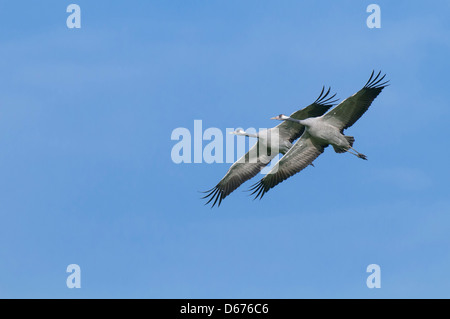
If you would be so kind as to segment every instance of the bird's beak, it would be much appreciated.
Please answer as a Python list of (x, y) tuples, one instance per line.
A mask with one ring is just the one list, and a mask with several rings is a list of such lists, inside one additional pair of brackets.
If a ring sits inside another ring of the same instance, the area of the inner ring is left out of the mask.
[(273, 120), (276, 120), (278, 118), (276, 117), (273, 117), (269, 119)]

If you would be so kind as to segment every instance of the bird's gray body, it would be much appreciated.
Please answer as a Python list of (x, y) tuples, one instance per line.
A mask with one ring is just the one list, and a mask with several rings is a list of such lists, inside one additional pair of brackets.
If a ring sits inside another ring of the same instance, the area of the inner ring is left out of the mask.
[(340, 129), (329, 122), (322, 116), (321, 117), (305, 119), (306, 120), (300, 120), (299, 123), (305, 126), (305, 130), (310, 136), (313, 140), (319, 144), (328, 145), (326, 144), (332, 145), (335, 150), (344, 150), (349, 149), (351, 145), (345, 135), (341, 133)]
[(270, 149), (271, 152), (280, 153), (284, 155), (293, 145), (289, 140), (289, 138), (280, 134), (278, 127), (273, 127), (275, 128), (261, 130), (257, 134), (258, 140), (261, 145), (261, 149), (267, 148), (265, 149)]

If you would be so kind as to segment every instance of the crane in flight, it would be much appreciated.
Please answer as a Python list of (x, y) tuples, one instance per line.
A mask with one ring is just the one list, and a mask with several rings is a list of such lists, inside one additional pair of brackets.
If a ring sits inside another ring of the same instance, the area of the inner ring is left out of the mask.
[(389, 81), (382, 82), (386, 75), (380, 77), (381, 71), (374, 77), (374, 70), (369, 79), (362, 89), (350, 97), (346, 99), (326, 114), (320, 116), (303, 119), (297, 119), (281, 114), (271, 119), (296, 123), (303, 125), (305, 129), (302, 135), (297, 141), (272, 169), (269, 173), (258, 182), (250, 189), (255, 198), (262, 198), (269, 190), (290, 177), (301, 171), (309, 165), (321, 154), (328, 145), (332, 145), (336, 153), (343, 153), (348, 152), (364, 160), (368, 159), (365, 155), (360, 153), (353, 148), (354, 141), (354, 137), (344, 135), (344, 130), (352, 126), (368, 109), (374, 100), (388, 84)]
[[(292, 143), (304, 133), (305, 126), (296, 122), (290, 121), (285, 121), (274, 127), (266, 130), (261, 130), (255, 134), (248, 133), (241, 129), (231, 132), (232, 134), (258, 138), (257, 143), (244, 155), (231, 166), (225, 175), (215, 187), (205, 192), (206, 194), (202, 199), (209, 198), (205, 205), (212, 203), (212, 207), (216, 206), (216, 202), (220, 207), (221, 201), (225, 198), (241, 185), (241, 184), (257, 175), (278, 153), (286, 154), (292, 146)], [(301, 120), (322, 115), (332, 107), (337, 100), (334, 98), (336, 94), (330, 96), (330, 88), (326, 91), (324, 86), (319, 96), (313, 103), (306, 107), (291, 114), (290, 118)]]

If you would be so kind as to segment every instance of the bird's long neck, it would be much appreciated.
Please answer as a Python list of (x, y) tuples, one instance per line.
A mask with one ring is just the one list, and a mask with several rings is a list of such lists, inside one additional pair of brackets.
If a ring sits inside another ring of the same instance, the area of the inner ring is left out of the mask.
[(259, 137), (258, 133), (254, 134), (252, 133), (246, 132), (243, 130), (238, 130), (234, 132), (231, 133), (233, 134), (242, 136), (246, 136), (250, 137), (259, 138)]
[(289, 117), (285, 120), (297, 123), (304, 125), (306, 125), (307, 124), (305, 120), (300, 120)]
[(258, 138), (258, 135), (257, 134), (247, 133), (249, 132), (245, 132), (243, 133), (242, 134), (242, 135), (250, 137)]

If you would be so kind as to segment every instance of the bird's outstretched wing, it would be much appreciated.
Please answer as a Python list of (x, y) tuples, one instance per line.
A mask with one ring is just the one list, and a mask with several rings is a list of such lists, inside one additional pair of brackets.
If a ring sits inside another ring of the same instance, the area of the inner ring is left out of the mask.
[(271, 154), (269, 149), (265, 152), (259, 149), (260, 142), (257, 142), (248, 152), (232, 165), (226, 174), (218, 184), (213, 188), (205, 192), (208, 194), (202, 198), (209, 198), (205, 205), (209, 204), (211, 201), (213, 208), (217, 203), (219, 207), (223, 199), (231, 193), (243, 183), (257, 175), (277, 154)]
[(273, 187), (299, 172), (312, 163), (324, 150), (327, 145), (321, 145), (311, 139), (309, 134), (306, 131), (295, 144), (282, 158), (274, 167), (270, 172), (251, 188), (252, 195), (255, 195), (255, 199), (259, 197), (260, 199)]
[(329, 112), (323, 116), (323, 119), (328, 121), (343, 131), (345, 129), (353, 125), (368, 109), (373, 101), (388, 84), (389, 81), (383, 81), (386, 75), (380, 77), (381, 71), (374, 77), (374, 70), (369, 79), (363, 88), (353, 95), (343, 101), (337, 106)]
[[(330, 96), (330, 87), (325, 93), (325, 87), (323, 87), (321, 92), (319, 96), (313, 103), (306, 107), (291, 114), (290, 117), (299, 120), (303, 120), (308, 118), (321, 116), (331, 108), (339, 100), (334, 98), (336, 94)], [(284, 121), (275, 127), (279, 129), (280, 136), (285, 139), (289, 140), (291, 143), (301, 136), (305, 129), (303, 125), (290, 121)]]

